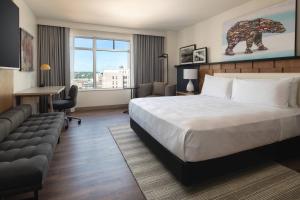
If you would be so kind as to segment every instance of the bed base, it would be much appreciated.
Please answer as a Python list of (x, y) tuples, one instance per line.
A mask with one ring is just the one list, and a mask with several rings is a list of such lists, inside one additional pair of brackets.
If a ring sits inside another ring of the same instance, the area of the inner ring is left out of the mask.
[(198, 183), (205, 180), (232, 172), (250, 167), (254, 165), (257, 165), (265, 163), (266, 159), (273, 159), (282, 157), (299, 155), (300, 136), (298, 137), (281, 142), (250, 150), (245, 151), (228, 156), (223, 157), (204, 161), (194, 162), (185, 162), (173, 154), (158, 142), (149, 134), (138, 124), (132, 119), (130, 119), (130, 123), (131, 127), (143, 142), (154, 154), (162, 163), (176, 178), (179, 181), (186, 186)]

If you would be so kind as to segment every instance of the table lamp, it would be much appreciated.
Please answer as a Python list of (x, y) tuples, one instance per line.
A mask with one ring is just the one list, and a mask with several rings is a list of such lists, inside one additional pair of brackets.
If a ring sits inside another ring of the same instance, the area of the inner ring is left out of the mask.
[(187, 83), (186, 91), (189, 92), (193, 92), (194, 90), (194, 86), (192, 82), (192, 80), (197, 79), (198, 77), (198, 70), (196, 69), (184, 69), (184, 71), (183, 78), (189, 80), (188, 85)]
[(41, 80), (40, 87), (44, 87), (45, 85), (43, 78), (43, 75), (44, 71), (50, 71), (51, 69), (50, 65), (48, 64), (43, 64), (40, 66), (41, 74), (40, 73)]

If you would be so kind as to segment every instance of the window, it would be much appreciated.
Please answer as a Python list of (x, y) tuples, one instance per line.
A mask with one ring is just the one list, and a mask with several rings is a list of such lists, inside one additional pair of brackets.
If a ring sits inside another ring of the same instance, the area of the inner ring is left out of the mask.
[(96, 88), (103, 89), (118, 88), (122, 88), (129, 87), (130, 67), (130, 41), (117, 40), (105, 39), (82, 37), (74, 37), (74, 47), (73, 52), (74, 56), (73, 65), (73, 73), (71, 76), (71, 80), (72, 84), (78, 85), (79, 89), (91, 89)]

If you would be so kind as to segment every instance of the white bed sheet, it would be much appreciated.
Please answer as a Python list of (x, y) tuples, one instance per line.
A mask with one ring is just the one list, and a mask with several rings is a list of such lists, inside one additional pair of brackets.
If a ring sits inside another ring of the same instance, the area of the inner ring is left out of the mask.
[(193, 96), (160, 97), (146, 98), (139, 98), (131, 100), (129, 106), (129, 116), (142, 127), (161, 144), (182, 160), (192, 162), (201, 161), (221, 157), (257, 147), (280, 141), (300, 135), (300, 108), (286, 108), (286, 109), (239, 103), (228, 100), (200, 95)]

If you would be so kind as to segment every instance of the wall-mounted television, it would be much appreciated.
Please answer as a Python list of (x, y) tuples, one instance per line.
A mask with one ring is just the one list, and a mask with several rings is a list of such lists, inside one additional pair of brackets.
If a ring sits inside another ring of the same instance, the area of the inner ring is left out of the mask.
[(0, 67), (11, 68), (19, 68), (20, 64), (20, 40), (19, 17), (19, 8), (11, 1), (13, 0), (0, 0), (0, 56)]

